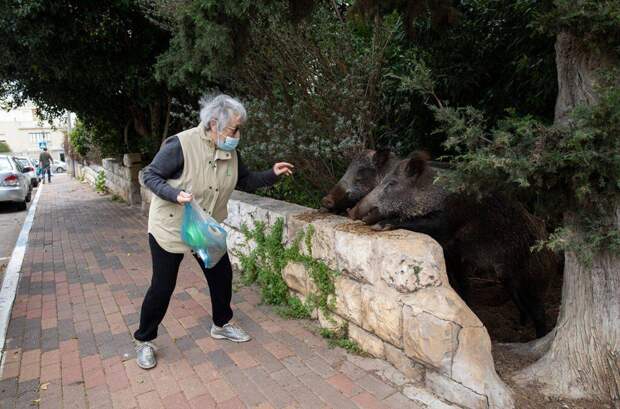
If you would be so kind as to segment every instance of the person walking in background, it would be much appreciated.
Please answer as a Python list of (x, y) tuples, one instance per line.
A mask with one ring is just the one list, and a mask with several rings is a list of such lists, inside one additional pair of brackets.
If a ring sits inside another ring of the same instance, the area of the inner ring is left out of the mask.
[[(285, 162), (275, 163), (271, 169), (261, 172), (250, 172), (244, 165), (236, 149), (241, 137), (240, 131), (247, 118), (246, 110), (238, 100), (226, 95), (220, 95), (211, 99), (201, 100), (200, 124), (196, 127), (182, 132), (167, 139), (151, 163), (144, 171), (143, 182), (154, 193), (149, 212), (148, 227), (148, 236), (152, 259), (152, 279), (141, 307), (139, 328), (134, 333), (137, 365), (145, 370), (156, 366), (155, 347), (152, 342), (157, 337), (158, 327), (165, 315), (175, 287), (180, 263), (190, 248), (181, 240), (181, 228), (184, 209), (183, 205), (193, 200), (209, 215), (221, 223), (227, 216), (227, 203), (234, 188), (252, 192), (257, 188), (273, 185), (279, 175), (292, 175), (293, 165)], [(232, 269), (227, 253), (213, 268), (207, 269), (201, 259), (194, 254), (207, 280), (211, 298), (213, 323), (210, 329), (211, 336), (217, 339), (225, 339), (237, 342), (249, 341), (251, 337), (241, 328), (231, 322), (233, 312), (230, 305), (232, 294)]]
[(42, 182), (45, 183), (45, 178), (46, 172), (48, 177), (48, 182), (51, 183), (51, 164), (53, 163), (53, 159), (46, 148), (43, 148), (43, 150), (40, 154), (39, 159), (39, 165), (41, 169), (42, 178)]

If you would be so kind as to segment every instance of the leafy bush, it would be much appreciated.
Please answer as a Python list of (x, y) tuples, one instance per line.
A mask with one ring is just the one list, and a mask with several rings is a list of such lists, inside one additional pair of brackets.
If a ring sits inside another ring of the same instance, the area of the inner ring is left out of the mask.
[(0, 153), (6, 153), (11, 152), (11, 150), (8, 144), (4, 142), (0, 142)]
[(75, 126), (69, 134), (69, 141), (68, 152), (71, 157), (79, 160), (86, 157), (90, 149), (90, 146), (88, 134), (86, 127), (82, 121), (77, 121)]
[(97, 175), (97, 176), (95, 180), (95, 188), (98, 193), (105, 193), (107, 189), (106, 186), (106, 178), (105, 171), (101, 170), (100, 170)]
[[(256, 221), (254, 229), (249, 229), (246, 225), (242, 226), (242, 230), (247, 242), (252, 242), (256, 245), (248, 254), (238, 253), (244, 275), (243, 280), (245, 284), (258, 283), (261, 288), (262, 300), (268, 304), (279, 306), (278, 310), (283, 316), (302, 318), (308, 318), (313, 308), (319, 308), (327, 317), (331, 316), (330, 310), (334, 308), (334, 299), (335, 287), (333, 281), (338, 272), (332, 270), (322, 262), (314, 259), (311, 255), (311, 238), (314, 232), (311, 225), (305, 233), (300, 233), (290, 246), (285, 246), (282, 239), (284, 224), (283, 218), (279, 218), (268, 233), (265, 223)], [(317, 292), (308, 296), (305, 304), (289, 293), (289, 289), (283, 278), (282, 271), (289, 262), (295, 262), (302, 263), (316, 286)], [(303, 255), (300, 248), (302, 244), (306, 246), (307, 252)]]

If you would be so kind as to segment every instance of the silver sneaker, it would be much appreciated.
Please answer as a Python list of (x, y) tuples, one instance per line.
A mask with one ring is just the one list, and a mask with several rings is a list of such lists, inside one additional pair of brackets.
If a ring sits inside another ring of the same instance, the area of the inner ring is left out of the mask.
[(252, 338), (241, 328), (231, 323), (226, 323), (223, 327), (219, 327), (214, 324), (212, 325), (210, 333), (213, 338), (220, 339), (227, 339), (234, 342), (248, 342)]
[(143, 369), (150, 369), (156, 366), (157, 362), (155, 356), (155, 347), (152, 343), (147, 341), (146, 342), (136, 341), (136, 361), (138, 366)]

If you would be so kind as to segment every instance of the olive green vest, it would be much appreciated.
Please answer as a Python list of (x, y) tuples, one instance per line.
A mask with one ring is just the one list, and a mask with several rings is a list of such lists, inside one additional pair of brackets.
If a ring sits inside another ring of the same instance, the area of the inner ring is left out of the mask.
[[(222, 222), (227, 216), (227, 203), (236, 185), (238, 176), (238, 168), (236, 151), (229, 152), (217, 149), (207, 134), (206, 129), (201, 122), (199, 126), (182, 132), (177, 135), (183, 151), (184, 163), (182, 174), (178, 179), (167, 180), (169, 185), (193, 194), (194, 198), (207, 214), (212, 216), (217, 222)], [(180, 232), (183, 218), (184, 206), (164, 200), (153, 194), (149, 211), (148, 232), (153, 235), (159, 245), (165, 250), (172, 253), (184, 253), (191, 249), (182, 241)]]

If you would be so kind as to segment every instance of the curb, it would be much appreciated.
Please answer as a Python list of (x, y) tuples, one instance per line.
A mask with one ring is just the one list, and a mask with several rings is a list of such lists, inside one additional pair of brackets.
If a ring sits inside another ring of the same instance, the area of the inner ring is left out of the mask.
[(13, 304), (15, 299), (20, 273), (28, 242), (29, 235), (33, 222), (42, 187), (39, 187), (26, 217), (7, 266), (4, 278), (0, 292), (0, 355), (1, 353), (0, 376), (4, 367), (4, 349), (9, 322)]

